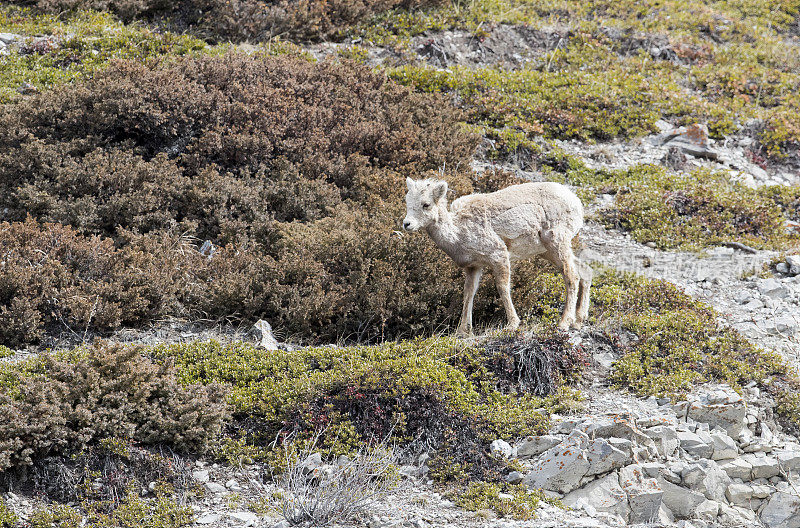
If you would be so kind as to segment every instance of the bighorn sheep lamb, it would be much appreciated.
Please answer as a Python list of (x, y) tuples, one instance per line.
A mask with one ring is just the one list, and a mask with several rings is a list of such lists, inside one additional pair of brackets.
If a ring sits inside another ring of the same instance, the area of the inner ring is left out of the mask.
[(463, 306), (458, 332), (463, 335), (472, 333), (472, 314), (473, 300), (485, 267), (492, 269), (498, 292), (506, 312), (509, 330), (518, 328), (520, 321), (510, 297), (510, 270), (511, 262), (539, 255), (551, 263), (562, 273), (566, 287), (566, 301), (558, 328), (564, 330), (581, 325), (588, 318), (589, 294), (592, 278), (592, 269), (576, 259), (570, 244), (585, 221), (583, 207), (578, 197), (563, 185), (551, 182), (518, 184), (492, 193), (467, 195), (456, 199), (448, 211), (446, 195), (447, 182), (430, 179), (416, 181), (407, 177), (407, 214), (403, 222), (404, 230), (411, 231), (425, 229), (437, 246), (450, 256), (466, 275)]

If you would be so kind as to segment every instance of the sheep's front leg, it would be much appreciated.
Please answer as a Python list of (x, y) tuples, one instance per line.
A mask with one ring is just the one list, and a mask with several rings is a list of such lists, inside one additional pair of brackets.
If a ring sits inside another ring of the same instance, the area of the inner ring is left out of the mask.
[(458, 335), (466, 336), (471, 335), (473, 330), (472, 315), (474, 298), (479, 285), (483, 270), (482, 268), (469, 267), (465, 269), (465, 278), (464, 297), (461, 317), (457, 332)]
[(507, 318), (507, 324), (506, 329), (511, 330), (515, 330), (519, 327), (520, 321), (513, 304), (510, 294), (510, 262), (507, 254), (502, 261), (493, 266), (493, 272), (495, 279), (497, 289), (505, 310)]

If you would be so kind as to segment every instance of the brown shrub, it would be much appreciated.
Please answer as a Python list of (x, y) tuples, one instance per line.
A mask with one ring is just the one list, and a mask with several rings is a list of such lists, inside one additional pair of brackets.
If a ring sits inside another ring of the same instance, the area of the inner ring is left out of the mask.
[(0, 470), (28, 464), (43, 457), (77, 453), (87, 446), (107, 438), (130, 439), (146, 445), (163, 444), (182, 450), (202, 450), (219, 431), (227, 412), (223, 394), (218, 385), (180, 387), (172, 364), (157, 365), (145, 358), (135, 348), (109, 347), (95, 344), (84, 359), (72, 362), (44, 356), (41, 372), (31, 376), (21, 376), (14, 390), (19, 397), (0, 396)]
[(132, 62), (119, 63), (82, 85), (47, 94), (0, 112), (0, 210), (7, 208), (4, 220), (22, 221), (28, 213), (41, 221), (71, 224), (84, 233), (115, 236), (117, 226), (143, 233), (177, 226), (193, 235), (223, 243), (255, 235), (263, 242), (273, 222), (312, 221), (329, 215), (338, 205), (378, 207), (384, 197), (393, 201), (402, 198), (401, 177), (440, 167), (463, 165), (477, 141), (458, 127), (458, 114), (438, 98), (414, 94), (368, 69), (351, 64), (311, 63), (292, 58), (234, 56), (188, 59), (173, 65), (149, 67)]
[[(13, 344), (36, 341), (48, 329), (104, 330), (123, 325), (139, 325), (163, 315), (266, 317), (293, 333), (319, 340), (341, 337), (374, 339), (436, 328), (457, 311), (461, 280), (454, 266), (423, 237), (397, 236), (398, 219), (403, 216), (404, 178), (448, 166), (443, 175), (458, 194), (472, 191), (471, 175), (463, 172), (478, 139), (460, 127), (458, 113), (436, 96), (415, 94), (387, 80), (384, 75), (353, 64), (312, 63), (292, 58), (232, 56), (188, 59), (166, 65), (118, 63), (92, 79), (0, 110), (0, 216), (8, 222), (0, 230), (0, 247), (5, 248), (8, 273), (0, 278), (0, 339)], [(212, 240), (219, 249), (210, 260), (199, 255), (188, 239)], [(72, 229), (26, 220), (29, 215), (38, 221), (71, 225)]]
[(40, 225), (31, 218), (24, 222), (0, 224), (0, 341), (14, 346), (37, 341), (45, 333), (69, 332), (79, 334), (89, 329), (111, 329), (123, 325), (138, 325), (165, 314), (180, 314), (182, 302), (192, 297), (191, 278), (194, 272), (193, 262), (202, 264), (202, 257), (193, 249), (187, 250), (187, 241), (166, 234), (147, 237), (127, 235), (128, 245), (118, 250), (112, 240), (95, 236), (85, 237), (78, 235), (73, 228), (56, 224)]

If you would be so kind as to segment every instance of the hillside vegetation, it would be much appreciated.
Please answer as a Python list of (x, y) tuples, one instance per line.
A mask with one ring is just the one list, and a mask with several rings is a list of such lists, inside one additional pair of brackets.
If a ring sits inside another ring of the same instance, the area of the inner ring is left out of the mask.
[[(554, 329), (563, 301), (563, 280), (541, 261), (523, 262), (514, 268), (512, 290), (524, 331), (498, 333), (503, 314), (489, 277), (476, 296), (475, 315), (486, 335), (466, 341), (448, 337), (460, 314), (462, 273), (427, 237), (401, 232), (406, 177), (438, 177), (448, 182), (452, 197), (504, 188), (532, 172), (572, 186), (588, 205), (613, 195), (593, 216), (601, 225), (657, 248), (701, 251), (724, 243), (787, 251), (800, 242), (800, 186), (748, 186), (721, 170), (638, 163), (623, 169), (592, 168), (563, 145), (640, 141), (663, 125), (706, 124), (711, 138), (746, 137), (748, 162), (767, 169), (800, 167), (799, 1), (653, 2), (350, 0), (320, 1), (196, 0), (22, 0), (0, 7), (0, 34), (15, 34), (0, 50), (0, 358), (26, 348), (38, 355), (0, 365), (0, 475), (53, 503), (26, 521), (32, 526), (184, 526), (196, 519), (184, 500), (203, 498), (179, 461), (197, 457), (230, 468), (263, 464), (268, 482), (312, 447), (330, 459), (387, 441), (408, 459), (429, 454), (429, 477), (463, 507), (528, 519), (545, 495), (505, 483), (516, 464), (488, 452), (491, 441), (546, 433), (553, 415), (580, 410), (593, 346), (603, 346), (617, 358), (602, 382), (643, 397), (679, 399), (701, 382), (727, 383), (738, 391), (750, 383), (774, 401), (776, 414), (788, 432), (800, 429), (799, 380), (784, 359), (757, 346), (721, 321), (720, 313), (669, 284), (597, 266), (589, 327), (579, 341)], [(122, 329), (145, 330), (166, 320), (249, 326), (263, 317), (296, 345), (269, 352), (247, 343), (211, 341), (132, 347), (98, 341)], [(475, 42), (512, 25), (537, 37), (526, 62), (437, 65), (417, 53), (422, 41), (441, 31), (466, 31)], [(0, 500), (0, 528), (20, 521)], [(321, 61), (312, 56), (321, 41), (339, 51)], [(75, 345), (39, 355), (46, 347), (65, 342)]]

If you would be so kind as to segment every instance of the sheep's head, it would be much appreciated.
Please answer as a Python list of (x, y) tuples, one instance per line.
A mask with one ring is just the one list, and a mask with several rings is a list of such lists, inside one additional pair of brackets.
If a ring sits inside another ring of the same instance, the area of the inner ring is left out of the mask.
[(408, 231), (416, 231), (426, 228), (439, 220), (442, 208), (446, 208), (446, 200), (447, 182), (429, 179), (416, 181), (408, 177), (406, 180), (408, 191), (406, 195), (407, 214), (403, 222), (403, 228)]

